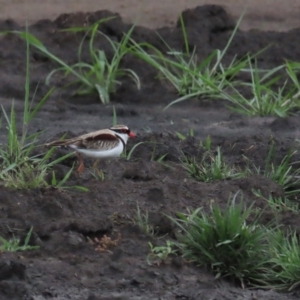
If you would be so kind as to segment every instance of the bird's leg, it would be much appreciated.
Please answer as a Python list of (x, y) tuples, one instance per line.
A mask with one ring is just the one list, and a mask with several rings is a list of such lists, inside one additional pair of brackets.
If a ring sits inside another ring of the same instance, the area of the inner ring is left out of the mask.
[(77, 157), (79, 162), (79, 167), (78, 165), (77, 173), (79, 173), (83, 172), (84, 168), (84, 162), (82, 157), (80, 153), (77, 153)]

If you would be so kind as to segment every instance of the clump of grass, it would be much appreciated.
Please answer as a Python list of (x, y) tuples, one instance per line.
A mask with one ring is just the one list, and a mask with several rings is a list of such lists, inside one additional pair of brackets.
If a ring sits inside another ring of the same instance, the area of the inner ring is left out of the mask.
[(199, 164), (194, 158), (190, 158), (185, 155), (182, 161), (183, 167), (188, 171), (189, 175), (199, 181), (206, 182), (217, 180), (223, 180), (236, 178), (244, 176), (241, 172), (239, 172), (233, 167), (227, 164), (224, 160), (223, 156), (219, 147), (217, 149), (217, 154), (213, 157), (210, 152), (206, 152), (203, 156)]
[(260, 167), (254, 166), (254, 170), (251, 171), (249, 167), (247, 172), (252, 173), (260, 174), (273, 180), (284, 189), (285, 193), (285, 198), (290, 200), (297, 199), (297, 197), (300, 192), (300, 169), (293, 168), (293, 164), (291, 161), (292, 157), (298, 152), (296, 151), (289, 151), (289, 153), (283, 157), (283, 159), (278, 163), (275, 162), (276, 158), (276, 152), (275, 145), (273, 140), (271, 140), (270, 150), (269, 151), (263, 171)]
[[(74, 169), (74, 163), (72, 167), (68, 172), (67, 172), (63, 178), (59, 181), (56, 178), (55, 172), (53, 170), (50, 184), (53, 187), (60, 190), (73, 189), (75, 189), (79, 191), (87, 192), (90, 190), (87, 188), (82, 186), (76, 185), (70, 186), (66, 185), (67, 180), (69, 179)], [(99, 171), (99, 178), (98, 178), (96, 174), (93, 174), (95, 179), (98, 179), (104, 180), (104, 174)], [(53, 163), (51, 165), (50, 163), (48, 167), (47, 174), (49, 171), (49, 167), (51, 167)], [(68, 153), (67, 155), (62, 158), (65, 158), (69, 156), (69, 154)], [(48, 186), (49, 184), (50, 183), (46, 183), (46, 186)], [(100, 176), (103, 176), (103, 178), (101, 177)]]
[(147, 211), (143, 214), (140, 209), (139, 205), (137, 205), (136, 216), (134, 220), (134, 223), (139, 227), (140, 227), (143, 232), (149, 235), (154, 235), (154, 229), (152, 225), (150, 225), (149, 220), (148, 211)]
[(300, 68), (300, 64), (299, 62), (295, 62), (287, 61), (285, 65), (286, 69), (286, 71), (288, 75), (296, 89), (296, 93), (292, 96), (291, 101), (297, 101), (299, 104), (300, 90), (300, 83), (298, 79)]
[(278, 229), (269, 236), (270, 240), (270, 251), (271, 253), (269, 262), (271, 266), (269, 270), (268, 278), (271, 283), (270, 287), (273, 288), (274, 285), (276, 289), (291, 291), (300, 286), (300, 271), (299, 267), (300, 263), (300, 251), (299, 238), (296, 233), (289, 232), (288, 234), (284, 234), (283, 231)]
[(299, 212), (299, 205), (288, 199), (290, 198), (286, 197), (274, 197), (272, 194), (268, 195), (268, 197), (263, 196), (260, 190), (252, 190), (253, 194), (258, 197), (265, 200), (272, 209), (276, 211), (281, 212), (286, 211)]
[(159, 264), (163, 263), (165, 264), (169, 262), (171, 256), (173, 255), (173, 256), (177, 254), (177, 249), (175, 249), (175, 243), (171, 241), (167, 240), (165, 246), (155, 246), (150, 242), (148, 242), (150, 249), (150, 253), (147, 257), (147, 262), (149, 265), (156, 264), (160, 265)]
[[(116, 87), (122, 83), (118, 80), (122, 77), (128, 76), (135, 82), (138, 88), (140, 88), (140, 83), (138, 75), (133, 70), (121, 68), (120, 63), (130, 50), (128, 43), (134, 27), (133, 27), (126, 33), (120, 42), (114, 42), (106, 35), (99, 30), (99, 26), (110, 18), (98, 21), (90, 27), (76, 28), (70, 28), (63, 31), (76, 32), (86, 32), (81, 42), (78, 49), (79, 62), (72, 65), (69, 65), (53, 54), (45, 47), (41, 41), (31, 34), (22, 32), (15, 32), (48, 57), (60, 65), (60, 67), (50, 72), (46, 79), (46, 83), (49, 84), (53, 75), (58, 72), (63, 72), (65, 78), (66, 77), (71, 75), (77, 79), (67, 85), (72, 85), (79, 86), (76, 92), (77, 94), (82, 95), (97, 93), (101, 102), (105, 104), (110, 102), (110, 95), (116, 91)], [(114, 52), (112, 59), (109, 61), (104, 50), (98, 49), (94, 46), (94, 42), (97, 35), (101, 35), (105, 37), (110, 44)], [(91, 64), (81, 60), (81, 56), (84, 43), (89, 36), (89, 52), (91, 60)]]
[(201, 266), (209, 266), (218, 277), (231, 277), (239, 280), (243, 286), (248, 283), (263, 279), (262, 275), (266, 272), (268, 257), (268, 245), (267, 241), (266, 230), (258, 224), (258, 215), (255, 216), (254, 221), (250, 224), (247, 223), (248, 215), (253, 214), (252, 205), (248, 208), (244, 208), (242, 203), (236, 204), (237, 194), (236, 194), (227, 208), (222, 211), (217, 205), (210, 206), (210, 214), (204, 212), (201, 208), (191, 211), (186, 214), (178, 213), (176, 219), (172, 219), (178, 226), (180, 230), (178, 237), (183, 257), (193, 261)]
[[(225, 90), (228, 86), (228, 79), (229, 77), (233, 78), (244, 66), (243, 62), (233, 60), (228, 67), (225, 68), (221, 63), (224, 54), (219, 50), (216, 50), (200, 63), (199, 63), (195, 49), (191, 54), (187, 54), (169, 49), (168, 55), (173, 57), (171, 59), (165, 58), (162, 60), (164, 64), (164, 70), (161, 65), (160, 70), (161, 74), (159, 77), (162, 82), (166, 82), (166, 84), (172, 86), (181, 97), (171, 102), (165, 109), (175, 104), (190, 98), (204, 98), (202, 97), (214, 98), (220, 94), (220, 90)], [(215, 59), (216, 63), (212, 64)]]
[(103, 171), (104, 170), (98, 169), (96, 169), (91, 172), (90, 173), (94, 178), (95, 179), (100, 181), (104, 181), (105, 179), (105, 175)]
[(27, 234), (23, 245), (20, 245), (20, 239), (14, 237), (11, 239), (7, 240), (2, 237), (0, 237), (0, 252), (11, 252), (26, 251), (39, 249), (39, 246), (33, 246), (29, 245), (29, 243), (32, 233), (33, 228), (31, 226), (31, 228)]
[[(45, 177), (49, 170), (55, 165), (71, 155), (69, 154), (51, 162), (49, 160), (55, 148), (53, 148), (42, 154), (36, 154), (37, 150), (37, 142), (41, 132), (36, 133), (29, 135), (28, 130), (29, 123), (32, 121), (36, 114), (43, 106), (53, 91), (51, 90), (38, 102), (34, 109), (31, 108), (32, 102), (29, 101), (29, 84), (30, 80), (29, 65), (29, 38), (26, 39), (27, 51), (26, 61), (27, 65), (26, 71), (25, 94), (23, 114), (23, 118), (16, 115), (13, 101), (12, 104), (10, 113), (9, 115), (1, 105), (1, 107), (7, 126), (7, 141), (6, 145), (1, 145), (0, 150), (0, 181), (6, 186), (21, 189), (31, 189), (49, 185), (45, 182)], [(21, 136), (18, 135), (17, 124), (17, 119), (22, 119), (22, 127)], [(26, 31), (25, 36), (27, 37), (28, 32)], [(65, 181), (67, 177), (62, 180)]]
[(253, 95), (251, 99), (249, 99), (244, 96), (231, 84), (233, 94), (228, 94), (224, 92), (221, 93), (222, 97), (234, 104), (234, 106), (229, 106), (230, 109), (239, 113), (250, 116), (270, 116), (285, 117), (293, 113), (295, 110), (300, 108), (300, 101), (294, 97), (294, 90), (287, 87), (287, 81), (275, 91), (273, 85), (278, 82), (280, 76), (273, 76), (279, 71), (284, 68), (284, 65), (268, 70), (259, 70), (256, 61), (253, 67), (250, 56), (248, 58), (249, 69), (242, 70), (249, 72), (251, 76), (251, 83), (240, 83), (239, 86), (244, 87), (250, 87)]
[(290, 198), (296, 195), (300, 192), (299, 184), (300, 184), (300, 169), (293, 170), (293, 167), (291, 163), (291, 157), (297, 152), (290, 152), (283, 158), (279, 164), (276, 164), (272, 162), (268, 161), (264, 173), (265, 176), (270, 178), (276, 182), (281, 186), (282, 186), (285, 191), (285, 195)]
[(223, 210), (213, 201), (208, 212), (204, 212), (202, 207), (185, 213), (177, 213), (176, 218), (169, 217), (178, 227), (176, 245), (183, 257), (200, 266), (210, 267), (217, 278), (226, 277), (240, 281), (242, 287), (248, 286), (286, 291), (290, 291), (300, 286), (300, 273), (299, 269), (300, 259), (300, 247), (298, 234), (288, 229), (282, 230), (279, 225), (269, 223), (263, 226), (259, 223), (262, 213), (255, 209), (252, 204), (249, 208), (244, 206), (242, 201), (236, 202), (238, 193), (237, 192)]
[(235, 77), (247, 64), (246, 60), (238, 61), (235, 57), (227, 67), (223, 65), (222, 61), (235, 35), (244, 14), (242, 14), (235, 27), (225, 47), (222, 51), (218, 49), (214, 50), (208, 57), (201, 62), (198, 59), (196, 49), (190, 49), (185, 26), (182, 17), (180, 18), (184, 41), (185, 51), (176, 51), (169, 46), (162, 38), (162, 40), (168, 50), (167, 55), (146, 42), (138, 44), (133, 41), (131, 41), (134, 46), (132, 50), (133, 55), (148, 63), (158, 71), (158, 77), (169, 86), (176, 91), (180, 98), (173, 101), (168, 105), (164, 109), (182, 101), (192, 98), (201, 98), (205, 97), (214, 98), (220, 94), (220, 91), (225, 90), (229, 85), (229, 81), (232, 81)]
[(204, 141), (200, 141), (199, 146), (205, 150), (208, 151), (212, 150), (211, 149), (211, 140), (210, 136), (207, 136), (205, 140)]
[(64, 156), (54, 161), (48, 162), (53, 153), (54, 148), (43, 154), (33, 154), (36, 152), (38, 139), (41, 133), (38, 133), (30, 135), (27, 134), (27, 128), (29, 121), (33, 118), (34, 114), (29, 111), (26, 112), (26, 106), (24, 110), (23, 128), (21, 137), (18, 136), (17, 129), (16, 116), (13, 103), (9, 117), (3, 107), (1, 108), (7, 124), (8, 134), (7, 143), (5, 146), (1, 145), (0, 152), (1, 163), (0, 166), (0, 179), (5, 186), (21, 189), (29, 189), (36, 188), (47, 185), (45, 178), (51, 168), (58, 163), (71, 155), (69, 154)]

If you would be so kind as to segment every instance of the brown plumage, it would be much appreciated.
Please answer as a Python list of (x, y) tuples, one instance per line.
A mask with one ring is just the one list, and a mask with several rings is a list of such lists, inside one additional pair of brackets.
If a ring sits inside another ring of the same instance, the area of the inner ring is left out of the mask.
[(82, 135), (77, 137), (72, 138), (63, 140), (56, 140), (46, 144), (44, 145), (48, 147), (59, 146), (67, 146), (74, 145), (78, 147), (78, 148), (97, 149), (109, 150), (117, 146), (120, 141), (119, 137), (113, 133), (110, 129), (102, 129), (104, 130), (100, 130)]

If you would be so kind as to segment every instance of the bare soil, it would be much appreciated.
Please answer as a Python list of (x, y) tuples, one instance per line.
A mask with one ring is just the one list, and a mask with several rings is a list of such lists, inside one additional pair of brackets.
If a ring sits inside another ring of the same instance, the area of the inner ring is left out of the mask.
[[(10, 238), (14, 235), (24, 238), (32, 225), (34, 231), (31, 243), (41, 245), (40, 250), (17, 253), (0, 253), (0, 299), (20, 300), (71, 299), (89, 300), (104, 299), (204, 299), (238, 299), (242, 300), (265, 299), (299, 299), (299, 291), (281, 294), (270, 290), (244, 290), (234, 283), (213, 277), (211, 272), (177, 258), (172, 258), (168, 264), (148, 265), (145, 259), (149, 253), (148, 241), (156, 245), (163, 245), (165, 240), (174, 238), (174, 226), (165, 215), (173, 215), (178, 211), (183, 212), (188, 208), (202, 207), (207, 210), (212, 200), (225, 207), (229, 197), (239, 191), (243, 194), (245, 203), (250, 204), (254, 202), (256, 208), (265, 208), (267, 202), (254, 196), (252, 189), (259, 189), (266, 196), (271, 193), (276, 196), (283, 195), (282, 188), (267, 178), (253, 176), (249, 178), (208, 183), (200, 183), (190, 178), (179, 162), (181, 151), (200, 158), (203, 153), (199, 146), (199, 141), (211, 136), (213, 149), (220, 145), (228, 163), (244, 166), (243, 154), (263, 168), (269, 150), (271, 137), (275, 139), (278, 160), (288, 153), (289, 148), (299, 147), (295, 140), (300, 138), (300, 118), (296, 116), (280, 119), (272, 117), (264, 118), (249, 118), (230, 112), (222, 102), (191, 100), (162, 112), (162, 109), (177, 96), (157, 80), (155, 71), (135, 58), (128, 57), (121, 63), (137, 72), (142, 82), (142, 89), (138, 92), (130, 82), (124, 81), (109, 105), (101, 105), (96, 96), (71, 98), (71, 91), (57, 88), (45, 106), (30, 125), (30, 132), (44, 131), (41, 143), (54, 139), (67, 132), (69, 136), (111, 126), (113, 105), (117, 108), (118, 122), (128, 125), (139, 136), (128, 144), (128, 151), (139, 141), (156, 142), (141, 145), (134, 151), (131, 161), (122, 159), (99, 162), (105, 176), (105, 181), (95, 179), (90, 173), (91, 161), (87, 160), (87, 169), (79, 179), (74, 173), (67, 185), (80, 185), (88, 188), (89, 192), (80, 192), (74, 189), (62, 190), (53, 189), (15, 190), (1, 187), (0, 198), (0, 236)], [(229, 61), (235, 55), (242, 58), (249, 50), (252, 54), (270, 44), (270, 48), (259, 56), (259, 65), (269, 69), (283, 63), (285, 59), (300, 60), (300, 28), (286, 32), (238, 31), (225, 59)], [(218, 6), (205, 6), (184, 12), (190, 44), (197, 46), (199, 58), (204, 57), (214, 49), (224, 47), (235, 24), (235, 19), (229, 16), (223, 8)], [(58, 31), (67, 27), (88, 25), (103, 17), (114, 14), (108, 11), (98, 11), (91, 13), (79, 13), (63, 14), (52, 20), (41, 20), (30, 25), (30, 31), (43, 41), (49, 50), (70, 64), (77, 61), (77, 49), (82, 36)], [(14, 35), (8, 35), (0, 39), (0, 102), (8, 112), (14, 98), (17, 114), (22, 116), (26, 62), (24, 42)], [(32, 95), (38, 83), (35, 99), (39, 100), (49, 89), (45, 84), (45, 77), (57, 65), (32, 48), (30, 55)], [(183, 46), (182, 34), (179, 28), (175, 25), (156, 29), (173, 48), (181, 50)], [(132, 36), (137, 42), (146, 41), (161, 49), (165, 49), (154, 29), (138, 26)], [(118, 14), (116, 19), (109, 21), (102, 29), (113, 39), (118, 40), (130, 27)], [(156, 230), (156, 236), (147, 236), (135, 223), (137, 204), (143, 213), (149, 211), (149, 222)], [(278, 215), (280, 223), (299, 231), (299, 214), (284, 212)], [(102, 251), (89, 241), (96, 239), (101, 240), (105, 235), (117, 242), (106, 251)], [(76, 159), (72, 158), (55, 168), (56, 178), (62, 178)], [(19, 23), (9, 20), (0, 23), (0, 30), (25, 30)], [(182, 141), (176, 136), (175, 131), (188, 135), (190, 128), (194, 129), (195, 137)], [(110, 57), (112, 50), (104, 40), (95, 41)], [(268, 222), (276, 216), (268, 209), (264, 215), (263, 222)], [(0, 132), (0, 140), (3, 144), (7, 138), (4, 126)], [(53, 82), (57, 87), (62, 86), (61, 77), (57, 76)], [(155, 161), (166, 154), (165, 165)], [(58, 149), (56, 153), (57, 157), (66, 152)]]
[(120, 13), (125, 22), (138, 22), (138, 24), (153, 29), (167, 25), (174, 26), (181, 11), (201, 5), (212, 4), (223, 5), (230, 14), (237, 18), (246, 8), (246, 13), (240, 28), (247, 30), (253, 28), (264, 30), (286, 31), (300, 26), (299, 14), (300, 12), (300, 2), (297, 0), (237, 0), (175, 0), (154, 0), (150, 1), (146, 0), (75, 0), (25, 0), (0, 0), (0, 19), (11, 18), (25, 24), (26, 21), (32, 23), (44, 18), (55, 19), (62, 13), (89, 12), (99, 10), (108, 10)]

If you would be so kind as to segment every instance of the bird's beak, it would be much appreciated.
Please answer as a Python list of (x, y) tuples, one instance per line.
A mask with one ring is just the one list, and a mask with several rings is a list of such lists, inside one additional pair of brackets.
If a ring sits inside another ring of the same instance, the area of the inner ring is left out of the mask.
[(129, 135), (130, 138), (133, 138), (137, 135), (132, 132), (130, 132)]

